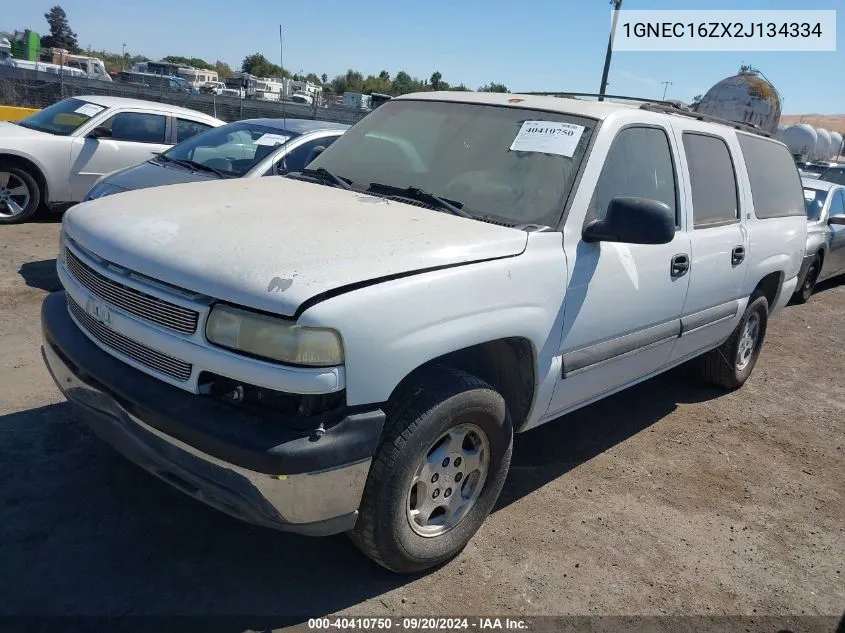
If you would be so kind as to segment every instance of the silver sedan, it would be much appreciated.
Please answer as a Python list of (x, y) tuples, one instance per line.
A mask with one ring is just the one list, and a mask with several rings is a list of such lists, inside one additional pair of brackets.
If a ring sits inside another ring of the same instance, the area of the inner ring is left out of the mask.
[(808, 225), (808, 235), (804, 260), (799, 275), (799, 284), (793, 298), (796, 303), (804, 303), (810, 298), (817, 282), (845, 273), (845, 186), (812, 178), (802, 178)]

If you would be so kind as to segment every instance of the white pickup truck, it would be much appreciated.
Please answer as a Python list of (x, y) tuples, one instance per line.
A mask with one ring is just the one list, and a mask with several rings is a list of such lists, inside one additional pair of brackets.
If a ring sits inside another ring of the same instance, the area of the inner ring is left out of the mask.
[(354, 542), (381, 565), (399, 572), (414, 572), (442, 563), (459, 553), (492, 509), (507, 476), (514, 432), (523, 432), (694, 358), (705, 380), (731, 390), (743, 385), (757, 361), (769, 318), (791, 299), (805, 248), (807, 225), (799, 174), (785, 145), (738, 125), (726, 125), (658, 104), (627, 105), (540, 96), (434, 92), (393, 99), (358, 123), (302, 171), (287, 177), (234, 180), (140, 190), (80, 204), (64, 217), (58, 266), (63, 291), (48, 296), (43, 305), (44, 358), (58, 386), (100, 436), (142, 467), (208, 505), (253, 523), (314, 535), (349, 532)]

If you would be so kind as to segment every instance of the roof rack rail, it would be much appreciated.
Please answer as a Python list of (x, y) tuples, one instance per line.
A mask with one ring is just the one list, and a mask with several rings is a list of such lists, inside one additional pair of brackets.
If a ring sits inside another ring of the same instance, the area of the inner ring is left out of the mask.
[(725, 125), (735, 129), (767, 137), (772, 137), (773, 135), (753, 124), (738, 122), (690, 110), (685, 110), (674, 107), (667, 107), (660, 103), (644, 103), (639, 109), (650, 111), (689, 117), (702, 121)]
[(616, 99), (649, 103), (662, 104), (666, 106), (681, 110), (676, 102), (667, 100), (656, 100), (652, 98), (623, 95), (619, 95), (577, 92), (528, 92), (523, 94), (535, 96), (549, 96), (565, 98), (572, 97), (600, 97), (606, 99)]
[(641, 102), (640, 109), (655, 112), (685, 116), (699, 120), (728, 126), (735, 129), (771, 138), (773, 135), (753, 124), (738, 122), (697, 112), (690, 109), (681, 107), (678, 102), (673, 101), (623, 95), (601, 95), (597, 93), (565, 92), (529, 92), (524, 94), (539, 96), (549, 96), (565, 98), (570, 97), (602, 97), (606, 99), (616, 99)]

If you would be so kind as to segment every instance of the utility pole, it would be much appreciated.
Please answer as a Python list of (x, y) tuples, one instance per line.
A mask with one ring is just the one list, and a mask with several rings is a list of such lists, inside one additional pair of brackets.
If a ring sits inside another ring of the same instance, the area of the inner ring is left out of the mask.
[(126, 43), (121, 44), (123, 48), (122, 55), (122, 70), (126, 71)]
[(664, 87), (664, 88), (662, 100), (664, 100), (665, 102), (668, 86), (672, 85), (672, 81), (664, 81), (660, 83), (665, 86)]
[(622, 0), (611, 0), (611, 5), (613, 5), (613, 14), (610, 34), (609, 38), (601, 83), (598, 100), (603, 101), (606, 90), (612, 52), (612, 45), (617, 21), (618, 13), (622, 4)]

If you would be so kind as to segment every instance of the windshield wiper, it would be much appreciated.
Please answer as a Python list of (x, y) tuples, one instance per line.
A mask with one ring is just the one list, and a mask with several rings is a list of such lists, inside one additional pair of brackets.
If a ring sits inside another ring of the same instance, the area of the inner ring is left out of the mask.
[(463, 211), (461, 207), (438, 196), (414, 186), (403, 188), (396, 187), (379, 183), (370, 183), (370, 189), (379, 189), (392, 194), (392, 196), (405, 197), (422, 202), (426, 202), (442, 210), (446, 210), (455, 215), (467, 218), (474, 218), (469, 212)]
[(222, 178), (230, 178), (234, 176), (217, 169), (192, 160), (184, 159), (177, 159), (160, 153), (156, 158), (162, 159), (166, 161), (171, 162), (186, 167), (195, 171), (205, 171), (213, 173)]
[(296, 173), (319, 179), (325, 182), (331, 182), (344, 189), (351, 190), (351, 183), (323, 167), (312, 169), (305, 168)]

